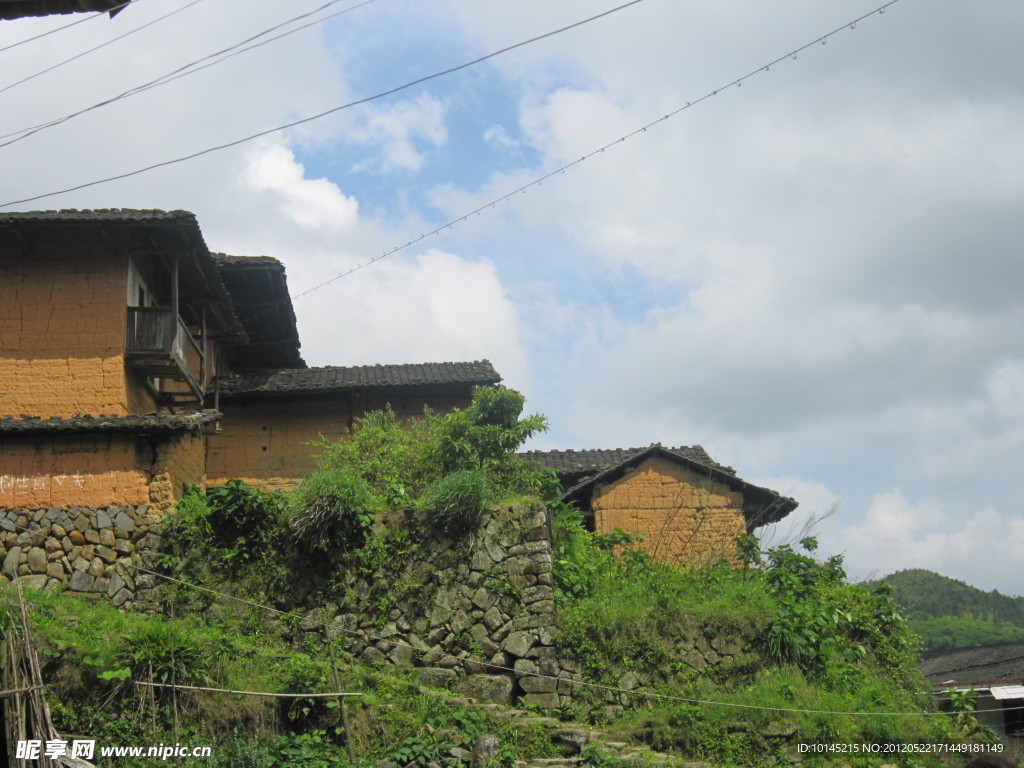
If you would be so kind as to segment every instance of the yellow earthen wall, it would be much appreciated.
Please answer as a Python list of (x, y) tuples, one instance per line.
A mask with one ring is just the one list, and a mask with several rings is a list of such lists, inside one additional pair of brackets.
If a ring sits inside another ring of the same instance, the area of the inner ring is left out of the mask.
[(290, 401), (242, 403), (223, 403), (220, 410), (224, 413), (220, 433), (208, 435), (206, 472), (208, 485), (218, 485), (232, 478), (269, 488), (292, 488), (312, 472), (317, 447), (305, 444), (319, 441), (321, 435), (330, 440), (337, 440), (347, 434), (352, 412), (346, 400), (296, 400)]
[(315, 456), (321, 450), (311, 443), (319, 443), (321, 436), (333, 442), (347, 436), (353, 419), (373, 410), (382, 410), (390, 404), (396, 416), (402, 420), (419, 417), (427, 405), (437, 413), (447, 413), (457, 407), (467, 407), (470, 396), (445, 396), (401, 398), (392, 397), (359, 399), (355, 411), (347, 398), (327, 400), (293, 399), (270, 402), (240, 402), (222, 403), (221, 433), (208, 435), (206, 475), (208, 485), (219, 485), (230, 479), (239, 479), (261, 487), (287, 490), (295, 487), (315, 469)]
[(127, 261), (104, 244), (42, 245), (36, 253), (14, 259), (0, 255), (0, 414), (67, 417), (76, 413), (122, 415), (128, 413), (124, 358)]
[(149, 491), (149, 500), (152, 508), (165, 515), (180, 500), (187, 486), (205, 486), (206, 458), (206, 450), (205, 437), (201, 434), (181, 433), (163, 440), (156, 446), (156, 456), (152, 466), (152, 481)]
[(152, 448), (126, 435), (86, 435), (78, 437), (48, 437), (35, 440), (23, 438), (0, 440), (0, 508), (68, 507), (73, 506), (117, 506), (147, 504), (150, 500), (149, 491)]
[(742, 509), (742, 495), (721, 483), (715, 482), (671, 460), (656, 456), (647, 459), (634, 470), (615, 481), (597, 487), (592, 498), (595, 530), (598, 534), (612, 533), (616, 529), (644, 536), (642, 548), (660, 561), (678, 564), (706, 564), (721, 558), (737, 563), (734, 538), (747, 531)]

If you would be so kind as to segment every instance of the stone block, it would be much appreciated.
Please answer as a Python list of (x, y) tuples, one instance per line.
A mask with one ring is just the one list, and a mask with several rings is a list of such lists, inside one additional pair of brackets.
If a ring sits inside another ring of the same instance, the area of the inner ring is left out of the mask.
[(83, 570), (77, 570), (72, 576), (68, 584), (69, 591), (87, 592), (92, 590), (95, 581), (94, 577)]
[(17, 578), (17, 570), (21, 560), (22, 549), (16, 546), (10, 549), (4, 559), (3, 568), (3, 575), (10, 579)]
[(423, 685), (433, 688), (448, 688), (451, 682), (458, 676), (454, 670), (434, 667), (423, 667), (416, 670), (416, 671)]
[(558, 680), (552, 677), (530, 676), (519, 678), (519, 684), (525, 693), (551, 693), (556, 691)]
[(511, 678), (503, 675), (494, 675), (472, 674), (457, 680), (452, 687), (455, 692), (477, 699), (502, 704), (510, 704), (512, 700), (513, 683)]
[(560, 703), (560, 698), (557, 693), (552, 692), (548, 693), (528, 693), (523, 696), (521, 700), (523, 704), (540, 708), (557, 708)]
[(525, 631), (517, 631), (509, 634), (501, 644), (501, 649), (517, 657), (524, 657), (537, 642), (536, 636), (533, 632)]
[(32, 547), (27, 554), (27, 563), (30, 570), (34, 573), (45, 573), (48, 561), (46, 551), (40, 547)]

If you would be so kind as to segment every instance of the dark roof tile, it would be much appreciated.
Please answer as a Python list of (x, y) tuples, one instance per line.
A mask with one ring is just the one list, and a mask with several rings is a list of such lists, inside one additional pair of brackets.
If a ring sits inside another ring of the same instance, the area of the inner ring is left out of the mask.
[(45, 418), (0, 416), (0, 436), (27, 436), (43, 434), (112, 432), (150, 434), (198, 430), (205, 425), (220, 419), (222, 414), (214, 410), (206, 410), (189, 414), (156, 413), (144, 415), (112, 416), (94, 416), (81, 414), (68, 418)]
[(265, 395), (280, 395), (341, 392), (358, 389), (456, 384), (473, 385), (494, 385), (502, 379), (488, 360), (479, 361), (359, 366), (330, 366), (301, 369), (274, 370), (248, 373), (237, 378), (224, 380), (220, 383), (222, 396), (229, 398), (250, 398)]

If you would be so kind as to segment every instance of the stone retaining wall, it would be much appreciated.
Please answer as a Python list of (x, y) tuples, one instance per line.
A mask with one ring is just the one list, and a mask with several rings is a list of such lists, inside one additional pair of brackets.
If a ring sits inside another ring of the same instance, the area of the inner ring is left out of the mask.
[(114, 507), (83, 507), (0, 510), (0, 585), (19, 580), (26, 586), (39, 589), (59, 587), (74, 592), (106, 596), (117, 606), (131, 605), (140, 610), (154, 610), (157, 605), (155, 577), (137, 572), (135, 565), (152, 569), (160, 544), (160, 536), (154, 529), (164, 518), (153, 514), (147, 505)]

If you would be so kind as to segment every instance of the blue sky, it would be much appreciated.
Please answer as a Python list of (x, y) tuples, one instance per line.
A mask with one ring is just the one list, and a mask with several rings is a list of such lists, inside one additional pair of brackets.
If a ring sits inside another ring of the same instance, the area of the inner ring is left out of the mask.
[[(1005, 0), (969, 7), (951, 0), (903, 0), (848, 27), (880, 4), (858, 0), (700, 3), (647, 0), (605, 18), (379, 100), (188, 163), (14, 207), (18, 209), (124, 207), (192, 210), (213, 250), (280, 257), (294, 291), (302, 291), (497, 199), (498, 205), (295, 301), (307, 360), (314, 365), (488, 358), (553, 426), (533, 447), (606, 447), (699, 443), (745, 478), (794, 496), (802, 503), (791, 524), (838, 509), (816, 527), (825, 553), (846, 552), (850, 574), (859, 577), (924, 566), (988, 589), (1021, 595), (1019, 557), (1024, 548), (1024, 260), (1024, 133), (1024, 54), (1017, 42), (1024, 6)], [(403, 84), (614, 7), (591, 0), (493, 5), (460, 0), (376, 0), (318, 26), (0, 149), (0, 202), (44, 193), (199, 150)], [(172, 18), (0, 95), (0, 134), (87, 106), (322, 4), (265, 0), (206, 0)], [(0, 87), (182, 6), (185, 0), (139, 0), (114, 19), (100, 18), (0, 54)], [(506, 201), (510, 192), (836, 29), (838, 34)], [(0, 47), (69, 21), (51, 18), (0, 24)]]

